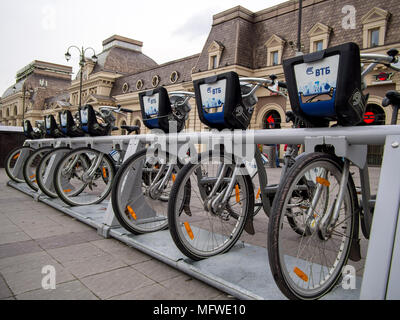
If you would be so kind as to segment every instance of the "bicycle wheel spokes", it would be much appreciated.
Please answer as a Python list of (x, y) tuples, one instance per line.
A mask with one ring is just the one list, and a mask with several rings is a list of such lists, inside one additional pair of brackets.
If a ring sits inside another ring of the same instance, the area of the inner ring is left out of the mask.
[(176, 164), (161, 164), (158, 160), (153, 157), (147, 157), (145, 149), (130, 158), (124, 164), (116, 177), (116, 181), (113, 188), (113, 206), (116, 216), (123, 227), (132, 232), (138, 234), (152, 232), (164, 229), (168, 226), (167, 213), (167, 206), (171, 188), (175, 180), (179, 169)]
[[(226, 203), (221, 201), (227, 191), (235, 165), (229, 165), (218, 188), (214, 188), (222, 172), (223, 158), (214, 159), (208, 157), (192, 167), (185, 175), (185, 178), (180, 181), (174, 208), (174, 222), (170, 232), (177, 233), (172, 236), (182, 252), (193, 259), (203, 259), (227, 251), (236, 243), (242, 233), (248, 212), (249, 198), (249, 183), (243, 176), (238, 175)], [(213, 190), (217, 191), (212, 195)]]
[(347, 189), (345, 196), (340, 208), (339, 217), (334, 225), (326, 230), (322, 227), (322, 220), (331, 216), (340, 187), (341, 171), (335, 166), (325, 162), (312, 164), (301, 171), (289, 188), (283, 203), (283, 213), (280, 218), (278, 243), (280, 264), (284, 278), (290, 288), (298, 297), (307, 298), (315, 297), (330, 290), (340, 275), (341, 268), (347, 259), (348, 249), (351, 243), (352, 225), (353, 224), (351, 198)]
[(89, 149), (73, 151), (64, 158), (58, 165), (55, 174), (55, 186), (58, 194), (63, 201), (70, 205), (74, 206), (95, 204), (100, 202), (106, 198), (110, 191), (114, 173), (112, 161), (103, 154), (97, 151)]

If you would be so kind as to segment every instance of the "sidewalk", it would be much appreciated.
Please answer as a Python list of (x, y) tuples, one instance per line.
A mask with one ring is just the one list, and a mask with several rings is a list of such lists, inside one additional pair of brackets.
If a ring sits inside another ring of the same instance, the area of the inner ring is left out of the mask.
[[(216, 299), (221, 300), (232, 299), (232, 297), (210, 286), (188, 276), (149, 256), (114, 239), (105, 239), (97, 234), (96, 230), (40, 202), (36, 202), (30, 197), (6, 185), (8, 178), (5, 173), (4, 169), (0, 169), (0, 299), (69, 300), (125, 299), (134, 300), (211, 300)], [(42, 281), (47, 273), (42, 274), (42, 268), (47, 265), (54, 266), (56, 273), (56, 290), (43, 290)]]

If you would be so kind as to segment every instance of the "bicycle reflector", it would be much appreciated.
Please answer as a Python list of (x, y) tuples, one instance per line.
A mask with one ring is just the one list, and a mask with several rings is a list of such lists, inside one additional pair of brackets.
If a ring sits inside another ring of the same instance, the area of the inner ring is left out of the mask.
[(358, 45), (350, 42), (306, 55), (300, 56), (283, 61), (283, 66), (289, 94), (292, 110), (298, 115), (306, 119), (316, 126), (328, 126), (330, 121), (337, 121), (339, 125), (349, 126), (358, 124), (362, 121), (366, 106), (366, 101), (361, 90), (361, 73), (360, 54)]
[(234, 72), (225, 73), (193, 81), (198, 111), (200, 119), (208, 127), (220, 130), (225, 129), (246, 129), (250, 123), (251, 115), (242, 101), (240, 84), (238, 74)]
[(155, 89), (140, 93), (139, 98), (141, 108), (142, 118), (144, 123), (147, 128), (152, 129), (160, 129), (167, 133), (169, 132), (169, 119), (172, 115), (171, 105), (167, 90), (163, 86)]

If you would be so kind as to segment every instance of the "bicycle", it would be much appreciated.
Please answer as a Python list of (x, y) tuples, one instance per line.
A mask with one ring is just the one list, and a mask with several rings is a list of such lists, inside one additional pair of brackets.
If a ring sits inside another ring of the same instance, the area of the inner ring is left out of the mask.
[[(298, 158), (285, 176), (285, 183), (281, 184), (275, 197), (270, 218), (268, 233), (268, 252), (270, 268), (277, 286), (288, 299), (319, 299), (334, 288), (342, 274), (342, 269), (349, 259), (356, 261), (361, 260), (359, 240), (359, 223), (365, 236), (368, 240), (372, 221), (375, 197), (370, 195), (368, 166), (359, 167), (362, 195), (359, 203), (352, 176), (349, 172), (350, 161), (347, 157), (341, 158), (335, 155), (332, 145), (321, 145), (313, 152)], [(398, 50), (391, 49), (386, 55), (370, 54), (358, 54), (356, 49), (351, 65), (345, 75), (355, 75), (361, 61), (371, 63), (364, 71), (358, 70), (360, 80), (350, 80), (357, 85), (379, 62), (398, 71), (400, 70), (393, 65), (397, 60)], [(303, 231), (294, 235), (289, 219), (294, 216), (301, 222)], [(293, 107), (296, 103), (296, 99), (302, 103), (302, 95), (296, 86), (288, 86), (294, 95), (290, 99)], [(308, 117), (310, 123), (316, 126), (329, 126), (328, 120), (320, 117)], [(299, 60), (294, 59), (284, 62), (285, 77), (292, 77), (291, 69)], [(396, 104), (394, 120), (396, 119), (399, 102), (399, 94), (388, 95), (386, 104)], [(365, 107), (367, 96), (357, 93), (357, 97), (351, 96), (350, 100), (356, 108), (358, 102)], [(325, 64), (326, 58), (334, 56), (334, 50), (340, 50), (336, 47), (327, 49), (320, 57)], [(353, 125), (348, 119), (330, 115), (330, 119), (338, 121), (338, 125)], [(363, 113), (360, 112), (358, 121), (362, 120)], [(293, 108), (304, 115), (305, 111)], [(338, 81), (348, 81), (337, 76)], [(342, 50), (349, 50), (345, 43)], [(329, 92), (330, 98), (335, 95)], [(318, 66), (323, 64), (317, 60)], [(336, 90), (337, 98), (340, 93)], [(362, 88), (367, 88), (363, 83)], [(301, 70), (302, 66), (296, 70)]]
[[(21, 183), (25, 182), (24, 176), (21, 173), (21, 168), (23, 167), (26, 160), (33, 151), (34, 153), (34, 148), (24, 145), (25, 146), (17, 147), (10, 151), (6, 157), (4, 165), (6, 173), (10, 179), (18, 183)], [(44, 126), (41, 120), (37, 122), (37, 127), (33, 128), (31, 123), (29, 120), (25, 120), (23, 125), (25, 137), (32, 140), (36, 140), (44, 138), (46, 134)]]
[[(168, 226), (166, 205), (169, 199), (171, 187), (182, 165), (166, 151), (158, 150), (156, 144), (152, 143), (145, 148), (142, 142), (142, 149), (126, 159), (116, 174), (112, 188), (111, 199), (114, 214), (121, 226), (133, 234), (141, 234), (163, 230)], [(167, 93), (166, 89), (161, 88), (143, 93), (139, 96), (142, 109), (143, 121), (149, 129), (160, 129), (168, 133), (170, 124), (175, 124), (178, 133), (182, 130), (191, 108), (188, 100), (195, 95), (189, 92), (180, 91)]]
[[(237, 161), (236, 157), (228, 153), (221, 147), (220, 152), (212, 151), (200, 154), (197, 162), (187, 164), (181, 169), (172, 188), (168, 209), (169, 229), (174, 242), (181, 252), (193, 260), (200, 260), (229, 251), (244, 231), (251, 235), (255, 233), (253, 224), (254, 206), (257, 198), (257, 207), (263, 208), (268, 217), (270, 210), (270, 204), (279, 185), (268, 185), (267, 174), (261, 156), (260, 150), (255, 147), (254, 156), (255, 169), (251, 168), (250, 162), (244, 163)], [(263, 87), (275, 93), (283, 94), (272, 87), (277, 84), (282, 87), (286, 87), (284, 82), (276, 82), (276, 76), (271, 79), (255, 78), (238, 78), (237, 74), (231, 73), (195, 82), (196, 97), (199, 114), (206, 113), (201, 118), (203, 122), (211, 127), (219, 129), (227, 128), (232, 129), (235, 125), (228, 118), (225, 123), (211, 122), (221, 116), (217, 113), (233, 114), (237, 115), (234, 110), (225, 111), (220, 107), (230, 108), (229, 103), (234, 106), (240, 106), (247, 109), (247, 122), (241, 125), (235, 124), (237, 129), (245, 129), (249, 123), (254, 106), (258, 102), (255, 93), (259, 87)], [(294, 145), (288, 147), (284, 160), (283, 174), (288, 166), (292, 163), (291, 159), (297, 156), (298, 148)], [(212, 101), (219, 100), (219, 104), (211, 104), (206, 92), (212, 95), (213, 92), (223, 92)], [(257, 174), (260, 186), (255, 196), (253, 187), (253, 181)], [(232, 79), (233, 88), (229, 87), (231, 77), (237, 77), (236, 81)], [(220, 81), (226, 81), (224, 87)], [(229, 100), (236, 96), (235, 101)]]

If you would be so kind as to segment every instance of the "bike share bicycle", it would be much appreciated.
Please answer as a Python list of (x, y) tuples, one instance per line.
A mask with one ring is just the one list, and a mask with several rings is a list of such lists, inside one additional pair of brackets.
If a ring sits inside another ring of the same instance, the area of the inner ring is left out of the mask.
[[(333, 289), (341, 277), (343, 268), (349, 259), (356, 261), (360, 260), (359, 229), (360, 222), (363, 234), (368, 240), (374, 208), (374, 197), (370, 195), (368, 168), (366, 164), (367, 146), (349, 146), (343, 136), (347, 152), (343, 158), (335, 155), (335, 144), (323, 144), (316, 147), (315, 151), (299, 157), (287, 173), (285, 181), (279, 188), (273, 204), (268, 233), (268, 247), (269, 263), (275, 282), (285, 296), (291, 299), (318, 299)], [(362, 122), (368, 96), (364, 96), (362, 92), (366, 87), (362, 80), (379, 62), (398, 71), (399, 69), (391, 64), (397, 62), (398, 51), (394, 49), (388, 51), (387, 55), (369, 54), (360, 54), (358, 46), (353, 43), (348, 43), (311, 54), (290, 59), (283, 62), (292, 108), (294, 112), (315, 127), (328, 127), (331, 121), (337, 121), (337, 126), (351, 126)], [(349, 170), (351, 161), (359, 168), (362, 195), (359, 203), (353, 180)], [(289, 221), (294, 215), (303, 225), (303, 232), (294, 234)], [(385, 104), (399, 105), (399, 93), (388, 93)], [(365, 63), (370, 62), (369, 66), (361, 73), (360, 60)], [(397, 119), (397, 112), (393, 119)]]
[[(202, 259), (226, 252), (235, 244), (244, 230), (250, 234), (254, 234), (253, 217), (255, 198), (262, 199), (258, 206), (262, 206), (268, 216), (270, 211), (270, 204), (279, 185), (268, 185), (267, 176), (259, 149), (255, 147), (253, 164), (249, 163), (242, 163), (241, 158), (227, 153), (225, 149), (217, 145), (217, 150), (200, 154), (197, 162), (185, 165), (179, 174), (171, 191), (168, 212), (169, 229), (175, 243), (182, 253), (194, 260)], [(255, 93), (259, 87), (263, 87), (275, 93), (281, 93), (270, 87), (278, 84), (283, 88), (285, 83), (276, 83), (276, 77), (272, 77), (273, 80), (258, 78), (239, 78), (236, 73), (230, 72), (194, 82), (198, 111), (201, 120), (209, 127), (217, 129), (246, 129), (250, 122), (254, 106), (258, 102)], [(289, 146), (286, 154), (284, 171), (297, 155), (298, 146)], [(260, 187), (255, 197), (253, 186), (254, 176), (258, 176)], [(289, 120), (293, 120), (298, 123), (289, 112)], [(297, 221), (293, 220), (294, 227)]]
[[(35, 149), (31, 146), (24, 145), (24, 146), (15, 148), (9, 152), (5, 159), (4, 167), (7, 174), (10, 179), (18, 183), (22, 183), (26, 181), (25, 180), (22, 169), (27, 159), (32, 153)], [(46, 132), (43, 121), (37, 121), (37, 127), (33, 128), (31, 123), (29, 120), (25, 120), (23, 124), (24, 133), (25, 137), (31, 140), (37, 140), (42, 139), (46, 137)]]
[[(124, 161), (114, 180), (111, 199), (114, 214), (122, 227), (134, 234), (141, 234), (165, 229), (168, 225), (167, 218), (167, 203), (170, 196), (170, 190), (182, 165), (176, 157), (172, 156), (165, 150), (158, 148), (157, 143), (151, 143), (146, 146), (144, 142), (139, 142), (138, 151)], [(156, 89), (141, 93), (139, 95), (143, 121), (147, 128), (160, 130), (156, 134), (170, 133), (172, 127), (177, 126), (172, 130), (176, 133), (182, 131), (191, 109), (189, 100), (195, 94), (181, 91), (168, 93), (165, 88), (161, 87)]]

